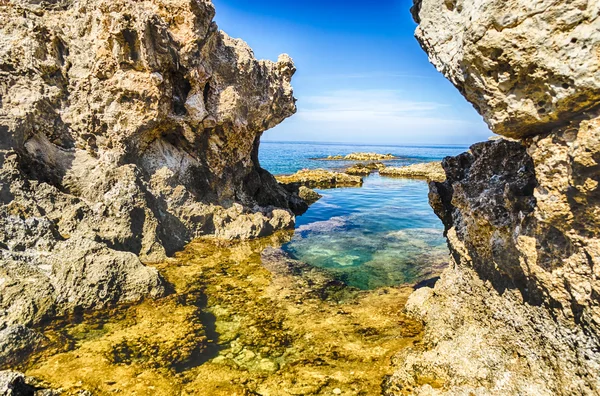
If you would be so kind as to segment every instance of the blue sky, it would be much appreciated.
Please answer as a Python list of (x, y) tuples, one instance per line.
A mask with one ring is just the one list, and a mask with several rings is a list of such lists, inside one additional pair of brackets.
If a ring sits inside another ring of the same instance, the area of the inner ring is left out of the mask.
[(258, 58), (276, 60), (280, 53), (287, 53), (293, 58), (298, 70), (292, 81), (298, 106), (298, 113), (264, 135), (262, 140), (281, 141), (314, 141), (385, 144), (468, 144), (487, 139), (492, 134), (473, 108), (444, 77), (435, 70), (413, 36), (415, 25), (409, 11), (412, 0), (377, 0), (372, 2), (349, 0), (307, 0), (285, 1), (213, 0), (217, 11), (216, 21), (220, 28), (231, 36), (244, 39), (253, 49)]

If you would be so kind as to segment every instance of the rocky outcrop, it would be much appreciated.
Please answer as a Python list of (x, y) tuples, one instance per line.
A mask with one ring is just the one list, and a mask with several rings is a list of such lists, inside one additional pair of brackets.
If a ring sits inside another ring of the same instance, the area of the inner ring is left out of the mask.
[(579, 116), (583, 112), (597, 107), (600, 100), (600, 58), (597, 53), (600, 33), (599, 3), (585, 0), (567, 2), (546, 0), (535, 2), (520, 0), (470, 2), (462, 0), (417, 0), (413, 9), (419, 22), (416, 37), (430, 57), (430, 61), (454, 84), (482, 115), (493, 131), (502, 135), (518, 138), (546, 132)]
[(277, 181), (289, 189), (299, 188), (301, 186), (312, 188), (329, 188), (362, 186), (363, 181), (362, 177), (349, 175), (344, 173), (329, 171), (322, 169), (303, 169), (292, 175), (287, 175), (277, 176)]
[(420, 163), (402, 167), (387, 167), (379, 171), (380, 175), (390, 177), (414, 178), (417, 179), (425, 179), (429, 181), (444, 181), (446, 177), (444, 170), (440, 162), (431, 162), (429, 163)]
[[(4, 371), (0, 371), (0, 395), (5, 396), (57, 396), (63, 394), (63, 391), (49, 389), (42, 383), (34, 378), (24, 376), (22, 373), (8, 370)], [(74, 393), (79, 396), (90, 396), (91, 393), (84, 391)]]
[(384, 164), (380, 162), (372, 162), (368, 163), (357, 163), (347, 169), (343, 172), (350, 175), (363, 176), (367, 176), (376, 171), (380, 171), (386, 168)]
[(416, 394), (492, 394), (551, 395), (600, 394), (600, 266), (600, 159), (599, 66), (600, 30), (599, 5), (594, 2), (458, 1), (424, 0), (416, 3), (413, 11), (421, 22), (416, 34), (434, 63), (481, 113), (494, 131), (516, 139), (475, 144), (469, 152), (442, 162), (448, 180), (430, 184), (430, 203), (445, 225), (452, 261), (433, 289), (421, 288), (411, 296), (406, 309), (427, 323), (423, 347), (397, 356), (398, 369), (385, 386), (388, 395), (407, 391)]
[(331, 155), (327, 157), (323, 158), (316, 158), (314, 159), (327, 160), (337, 160), (360, 161), (373, 161), (392, 160), (398, 158), (391, 154), (383, 154), (371, 152), (355, 152), (344, 156), (342, 155)]
[(215, 12), (209, 0), (28, 1), (12, 0), (0, 2), (0, 330), (16, 324), (33, 325), (55, 316), (166, 293), (159, 273), (141, 263), (161, 260), (183, 247), (189, 240), (206, 234), (236, 240), (257, 237), (294, 225), (293, 212), (299, 213), (308, 207), (301, 199), (282, 188), (258, 163), (258, 142), (262, 133), (296, 112), (290, 81), (295, 69), (291, 58), (283, 54), (277, 62), (256, 60), (248, 45), (219, 31), (212, 20)]
[(6, 366), (17, 364), (30, 354), (42, 348), (46, 343), (46, 338), (37, 332), (22, 325), (12, 325), (0, 331), (0, 369)]
[(304, 186), (300, 186), (298, 189), (298, 194), (306, 203), (310, 205), (318, 201), (322, 196), (314, 190)]

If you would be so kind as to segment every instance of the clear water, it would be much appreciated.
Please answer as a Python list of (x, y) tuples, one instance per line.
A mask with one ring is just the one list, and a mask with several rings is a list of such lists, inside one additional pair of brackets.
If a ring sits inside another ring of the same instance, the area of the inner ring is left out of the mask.
[(330, 155), (344, 155), (354, 152), (375, 152), (385, 154), (389, 153), (395, 155), (398, 159), (383, 162), (388, 166), (403, 166), (421, 162), (427, 162), (440, 160), (447, 156), (457, 155), (467, 150), (468, 146), (394, 146), (372, 145), (359, 145), (332, 143), (288, 142), (261, 142), (259, 159), (262, 167), (277, 175), (294, 173), (301, 169), (312, 169), (321, 168), (334, 170), (344, 169), (357, 161), (319, 161), (312, 158), (325, 158)]
[[(317, 267), (326, 268), (348, 284), (364, 290), (417, 282), (437, 274), (446, 262), (448, 253), (441, 223), (428, 204), (428, 186), (426, 182), (418, 180), (387, 178), (374, 174), (364, 179), (364, 185), (359, 188), (348, 188), (316, 190), (324, 196), (303, 215), (298, 217), (294, 238), (282, 248), (293, 257)], [(404, 165), (427, 161), (440, 160), (446, 156), (462, 153), (468, 148), (459, 146), (429, 147), (363, 146), (332, 144), (300, 143), (269, 143), (261, 143), (260, 164), (274, 174), (293, 173), (302, 168), (324, 168), (335, 169), (348, 165), (343, 161), (319, 161), (311, 159), (353, 152), (366, 152), (391, 153), (401, 158), (387, 163), (391, 166)]]

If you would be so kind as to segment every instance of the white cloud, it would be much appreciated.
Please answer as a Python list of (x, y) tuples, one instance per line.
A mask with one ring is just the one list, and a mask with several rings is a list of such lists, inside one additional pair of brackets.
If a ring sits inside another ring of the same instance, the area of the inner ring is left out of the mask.
[(446, 118), (439, 114), (449, 109), (448, 105), (435, 102), (405, 100), (406, 93), (395, 90), (341, 90), (322, 95), (304, 97), (298, 102), (299, 110), (297, 117), (303, 121), (335, 124), (339, 127), (349, 127), (353, 129), (377, 126), (384, 126), (395, 129), (420, 125), (424, 126), (468, 124), (466, 121)]
[(486, 139), (491, 133), (480, 117), (473, 112), (469, 115), (462, 110), (448, 104), (431, 101), (411, 99), (411, 94), (400, 90), (353, 89), (333, 91), (313, 96), (301, 96), (298, 102), (298, 113), (273, 130), (266, 133), (265, 140), (291, 140), (399, 144), (445, 144), (472, 143)]

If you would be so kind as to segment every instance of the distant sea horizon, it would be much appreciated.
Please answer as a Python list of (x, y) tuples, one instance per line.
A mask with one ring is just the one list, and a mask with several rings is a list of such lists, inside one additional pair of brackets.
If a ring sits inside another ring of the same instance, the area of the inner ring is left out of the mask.
[(302, 169), (311, 169), (322, 168), (335, 171), (342, 171), (358, 161), (315, 161), (315, 159), (321, 159), (336, 155), (346, 155), (353, 152), (377, 152), (383, 154), (393, 154), (396, 158), (385, 162), (386, 166), (403, 166), (426, 162), (439, 161), (448, 156), (454, 156), (468, 150), (470, 146), (461, 144), (449, 145), (441, 145), (425, 144), (421, 145), (405, 144), (396, 144), (396, 145), (324, 142), (294, 141), (270, 141), (262, 141), (259, 153), (259, 161), (261, 166), (275, 175), (292, 174)]
[(450, 148), (465, 147), (469, 147), (476, 143), (467, 143), (445, 144), (423, 143), (381, 143), (359, 142), (311, 141), (306, 141), (300, 140), (296, 141), (290, 140), (261, 140), (261, 143), (274, 144), (302, 144), (325, 145), (334, 145), (357, 146), (389, 147), (401, 147), (442, 148), (446, 147)]

